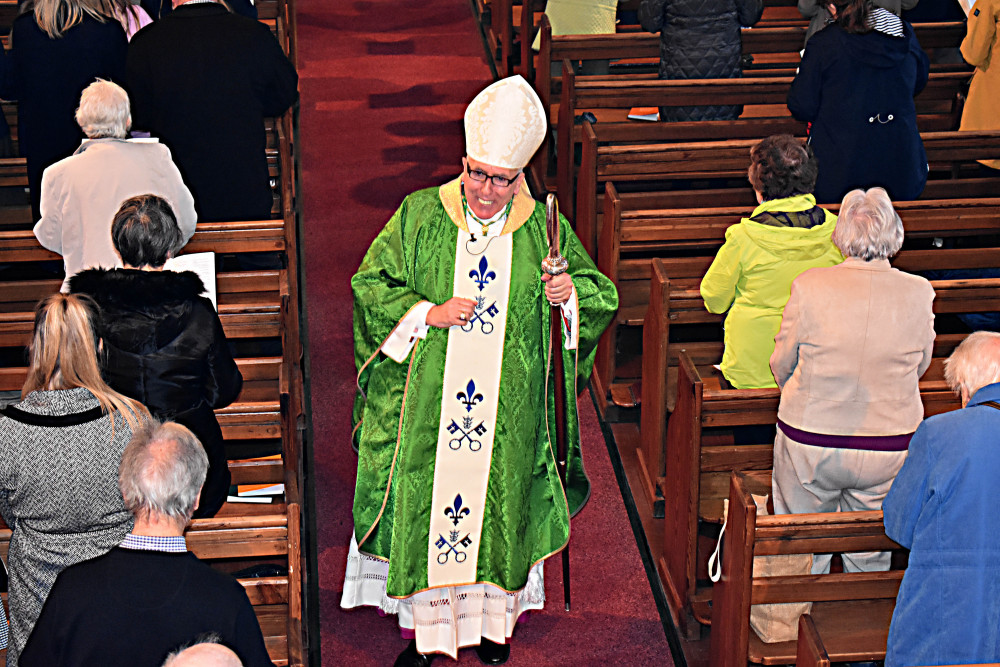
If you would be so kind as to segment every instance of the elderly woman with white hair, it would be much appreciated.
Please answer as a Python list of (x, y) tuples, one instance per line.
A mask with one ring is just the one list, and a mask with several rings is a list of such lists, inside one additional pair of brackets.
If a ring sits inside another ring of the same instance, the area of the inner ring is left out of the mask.
[(129, 98), (124, 90), (114, 83), (98, 79), (83, 90), (75, 118), (87, 137), (73, 155), (53, 164), (44, 171), (41, 183), (41, 217), (34, 228), (34, 233), (41, 245), (63, 256), (66, 276), (65, 291), (71, 276), (86, 268), (114, 268), (123, 266), (111, 240), (111, 222), (123, 201), (137, 195), (154, 194), (168, 201), (175, 215), (185, 244), (194, 232), (196, 217), (193, 198), (167, 148), (153, 139), (127, 139), (131, 121)]
[[(884, 189), (854, 190), (845, 195), (832, 239), (847, 259), (838, 266), (807, 270), (794, 281), (769, 365), (782, 391), (774, 449), (773, 496), (775, 513), (803, 513), (878, 509), (907, 455), (908, 442), (924, 416), (918, 383), (931, 361), (934, 340), (933, 289), (926, 279), (893, 269), (887, 260), (899, 250), (903, 240), (902, 223)], [(844, 571), (872, 571), (889, 569), (888, 552), (844, 554)], [(814, 557), (813, 573), (828, 572), (830, 556)]]

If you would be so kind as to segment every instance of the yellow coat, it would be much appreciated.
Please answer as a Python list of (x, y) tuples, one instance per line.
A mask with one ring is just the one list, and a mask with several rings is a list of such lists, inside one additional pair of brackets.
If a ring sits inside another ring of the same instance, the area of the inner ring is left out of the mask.
[[(553, 35), (612, 34), (616, 33), (616, 14), (618, 0), (548, 0), (545, 10), (551, 24)], [(531, 48), (538, 51), (540, 38), (537, 34)]]
[[(977, 0), (968, 17), (967, 34), (961, 45), (961, 53), (966, 61), (976, 67), (960, 125), (960, 130), (1000, 130), (1000, 42), (997, 38), (1000, 21), (1000, 0)], [(1000, 159), (981, 161), (988, 166), (1000, 170)]]
[(811, 228), (771, 226), (751, 219), (767, 213), (789, 213), (811, 211), (816, 205), (814, 195), (796, 195), (791, 197), (766, 201), (756, 208), (750, 217), (728, 228), (725, 242), (701, 282), (700, 291), (708, 311), (714, 313), (728, 312), (725, 322), (724, 340), (725, 345), (721, 368), (723, 375), (736, 388), (777, 387), (769, 363), (792, 281), (802, 272), (811, 268), (837, 265), (843, 261), (841, 253), (831, 240), (837, 217), (824, 210), (824, 222)]

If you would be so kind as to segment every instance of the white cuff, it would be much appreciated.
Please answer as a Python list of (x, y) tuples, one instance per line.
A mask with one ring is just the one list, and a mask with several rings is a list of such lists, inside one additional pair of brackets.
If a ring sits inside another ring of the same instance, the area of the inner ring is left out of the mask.
[(572, 350), (577, 349), (579, 338), (579, 312), (577, 294), (574, 286), (571, 294), (565, 303), (561, 305), (565, 349)]
[(426, 319), (428, 312), (435, 305), (428, 301), (421, 301), (409, 310), (407, 314), (403, 317), (380, 348), (385, 355), (398, 363), (402, 363), (408, 356), (418, 338), (425, 338), (428, 330)]

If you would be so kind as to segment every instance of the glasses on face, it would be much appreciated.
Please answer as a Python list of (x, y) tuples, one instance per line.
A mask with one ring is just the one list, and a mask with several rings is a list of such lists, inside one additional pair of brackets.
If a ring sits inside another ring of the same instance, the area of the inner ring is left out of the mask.
[(471, 169), (466, 162), (466, 172), (472, 180), (479, 182), (491, 181), (493, 185), (499, 188), (507, 188), (517, 179), (521, 172), (519, 171), (514, 177), (510, 178), (500, 175), (491, 175), (479, 169)]

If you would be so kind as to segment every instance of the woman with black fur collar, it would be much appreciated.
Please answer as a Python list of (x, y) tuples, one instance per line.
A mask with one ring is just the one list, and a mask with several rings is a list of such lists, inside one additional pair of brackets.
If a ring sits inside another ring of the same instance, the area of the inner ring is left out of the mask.
[(70, 292), (89, 294), (100, 306), (97, 330), (103, 342), (102, 373), (110, 387), (146, 405), (157, 419), (175, 421), (189, 427), (198, 437), (208, 453), (210, 467), (195, 517), (213, 516), (225, 501), (230, 481), (222, 434), (213, 410), (230, 405), (242, 388), (242, 376), (232, 357), (218, 315), (204, 292), (204, 285), (196, 273), (163, 271), (164, 262), (184, 243), (171, 208), (165, 200), (153, 195), (143, 195), (126, 200), (114, 217), (111, 237), (125, 269), (90, 269), (77, 274), (70, 281)]

